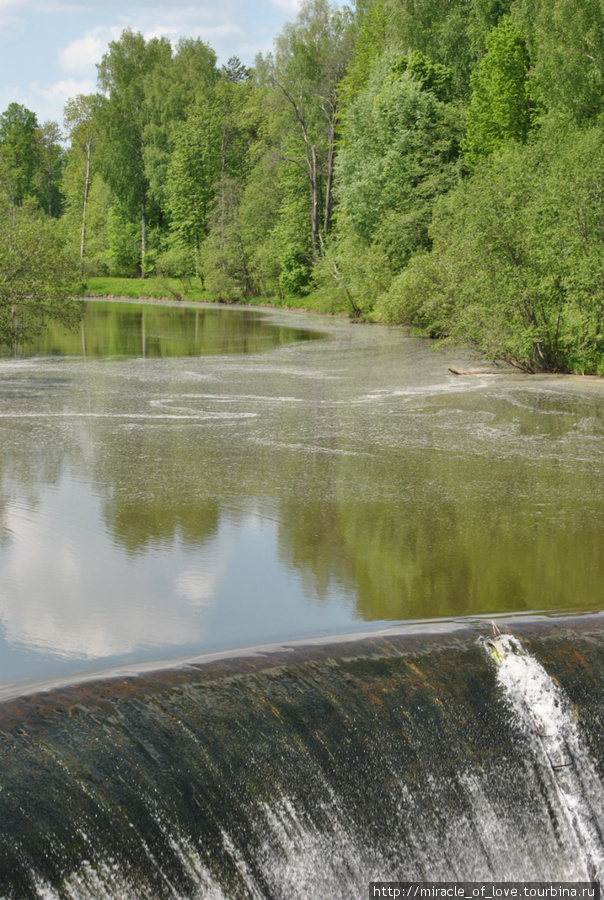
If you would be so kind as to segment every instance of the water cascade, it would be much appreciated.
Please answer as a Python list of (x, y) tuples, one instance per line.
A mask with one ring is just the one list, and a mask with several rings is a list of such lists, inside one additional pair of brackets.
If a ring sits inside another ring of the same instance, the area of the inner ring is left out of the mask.
[(593, 880), (604, 881), (604, 792), (590, 756), (582, 740), (567, 700), (559, 688), (538, 662), (525, 651), (518, 639), (510, 635), (500, 634), (486, 641), (485, 645), (499, 666), (498, 677), (519, 719), (526, 725), (527, 731), (535, 733), (535, 752), (542, 751), (551, 771), (571, 828), (577, 836), (578, 850), (584, 861), (589, 878)]
[(514, 623), (515, 636), (487, 637), (482, 626), (434, 633), (397, 634), (192, 664), (151, 674), (125, 675), (15, 698), (0, 705), (0, 897), (55, 900), (201, 898), (272, 900), (319, 898), (365, 898), (370, 880), (542, 880), (583, 881), (602, 876), (604, 735), (604, 630), (600, 617), (551, 624)]

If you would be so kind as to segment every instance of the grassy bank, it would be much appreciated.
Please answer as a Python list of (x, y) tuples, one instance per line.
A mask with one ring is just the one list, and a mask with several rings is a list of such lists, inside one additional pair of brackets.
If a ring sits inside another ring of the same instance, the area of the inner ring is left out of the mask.
[[(185, 287), (180, 280), (155, 277), (141, 278), (93, 277), (87, 279), (86, 297), (122, 297), (130, 299), (154, 299), (181, 300), (197, 302), (215, 302), (215, 298), (206, 291), (198, 284), (192, 284)], [(248, 305), (307, 311), (321, 314), (342, 315), (351, 314), (348, 306), (337, 293), (320, 292), (302, 296), (295, 295), (285, 296), (259, 297), (236, 301), (238, 305)]]
[(155, 277), (149, 277), (144, 279), (136, 278), (104, 277), (92, 277), (87, 279), (86, 297), (123, 297), (131, 299), (160, 299), (202, 301), (208, 302), (213, 299), (198, 285), (190, 285), (185, 288), (180, 280)]

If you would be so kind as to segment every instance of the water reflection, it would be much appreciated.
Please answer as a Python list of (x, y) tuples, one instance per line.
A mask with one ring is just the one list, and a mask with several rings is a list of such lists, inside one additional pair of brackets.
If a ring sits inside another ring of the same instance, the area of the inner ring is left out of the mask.
[(321, 339), (320, 332), (269, 323), (266, 318), (254, 311), (243, 309), (232, 310), (228, 316), (220, 308), (192, 307), (178, 305), (127, 303), (98, 301), (85, 303), (85, 313), (79, 329), (70, 333), (56, 323), (51, 322), (40, 337), (23, 351), (25, 356), (48, 355), (60, 356), (157, 358), (202, 355), (256, 353), (294, 341)]
[[(281, 344), (266, 354), (79, 361), (48, 359), (6, 361), (1, 365), (0, 440), (0, 616), (6, 648), (38, 653), (37, 672), (52, 661), (145, 659), (367, 628), (368, 623), (533, 610), (596, 609), (603, 605), (604, 496), (603, 389), (600, 383), (515, 377), (456, 378), (447, 373), (448, 359), (431, 353), (426, 344), (380, 328), (361, 329), (323, 321), (317, 325), (330, 331), (330, 340)], [(8, 654), (0, 678), (22, 677), (32, 659)], [(308, 321), (294, 317), (286, 327), (277, 317), (275, 326), (297, 334)], [(232, 323), (243, 322), (238, 313), (217, 311)]]

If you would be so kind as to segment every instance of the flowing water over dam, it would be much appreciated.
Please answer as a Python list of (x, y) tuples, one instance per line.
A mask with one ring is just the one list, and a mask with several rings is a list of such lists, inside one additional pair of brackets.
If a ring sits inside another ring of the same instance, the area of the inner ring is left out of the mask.
[(604, 387), (598, 379), (529, 378), (513, 373), (455, 376), (447, 366), (471, 367), (393, 329), (354, 327), (343, 321), (256, 311), (90, 303), (80, 333), (65, 336), (51, 330), (28, 356), (0, 360), (0, 898), (18, 900), (211, 898), (269, 900), (365, 897), (370, 880), (598, 880), (603, 868)]
[(370, 880), (528, 880), (585, 881), (603, 878), (604, 818), (604, 623), (600, 619), (519, 626), (518, 637), (491, 640), (486, 627), (444, 634), (390, 635), (330, 646), (293, 649), (133, 678), (121, 678), (13, 700), (0, 707), (0, 896), (60, 898), (276, 898), (365, 897)]

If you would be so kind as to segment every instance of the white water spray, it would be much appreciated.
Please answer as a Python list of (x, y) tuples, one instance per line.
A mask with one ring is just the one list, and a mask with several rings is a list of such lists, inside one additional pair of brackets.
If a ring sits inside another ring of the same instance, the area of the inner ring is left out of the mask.
[(583, 859), (587, 876), (593, 880), (604, 881), (604, 790), (587, 749), (580, 735), (570, 704), (561, 690), (537, 660), (528, 653), (517, 638), (506, 634), (499, 634), (483, 642), (498, 667), (498, 679), (523, 726), (535, 735), (535, 748), (542, 756), (551, 772), (560, 800), (560, 805), (574, 834)]

